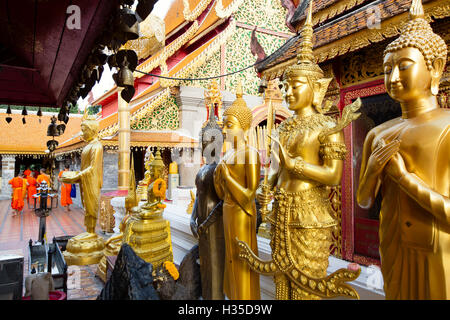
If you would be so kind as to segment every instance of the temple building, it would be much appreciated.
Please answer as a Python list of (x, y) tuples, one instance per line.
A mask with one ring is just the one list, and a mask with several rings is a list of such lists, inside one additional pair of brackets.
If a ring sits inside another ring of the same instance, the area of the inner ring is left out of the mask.
[[(382, 1), (362, 0), (325, 0), (313, 2), (314, 44), (314, 53), (318, 63), (327, 76), (333, 78), (325, 99), (332, 101), (339, 111), (359, 97), (362, 99), (361, 116), (344, 130), (345, 139), (349, 153), (346, 159), (341, 189), (340, 229), (336, 249), (333, 254), (348, 261), (352, 261), (365, 265), (380, 264), (378, 247), (379, 243), (379, 224), (380, 196), (376, 205), (368, 211), (359, 207), (356, 200), (363, 144), (368, 131), (378, 125), (401, 115), (400, 105), (388, 96), (384, 85), (383, 54), (385, 48), (400, 32), (402, 24), (407, 22), (411, 0)], [(298, 33), (257, 66), (259, 76), (268, 80), (278, 79), (286, 68), (296, 62), (296, 49), (303, 39)], [(423, 0), (425, 13), (434, 31), (450, 45), (450, 8), (447, 1), (435, 0), (428, 1)], [(292, 0), (286, 22), (298, 32), (304, 24), (307, 1)], [(441, 81), (439, 102), (443, 108), (449, 108), (450, 78), (449, 61)]]
[[(56, 117), (58, 113), (43, 112), (39, 118), (34, 111), (28, 111), (26, 116), (23, 116), (19, 110), (14, 110), (9, 115), (4, 112), (7, 110), (2, 110), (1, 114), (0, 129), (3, 133), (0, 137), (0, 152), (1, 164), (0, 175), (1, 179), (0, 192), (0, 199), (9, 199), (11, 196), (11, 189), (8, 183), (13, 177), (29, 168), (38, 171), (42, 168), (46, 169), (48, 174), (51, 174), (52, 181), (56, 181), (56, 176), (59, 171), (53, 170), (55, 165), (59, 158), (50, 153), (46, 142), (53, 139), (47, 136), (47, 129), (52, 117)], [(71, 114), (71, 125), (67, 127), (63, 134), (53, 138), (60, 143), (71, 138), (78, 133), (81, 122), (81, 115)], [(9, 116), (12, 119), (9, 123), (4, 120), (5, 116)]]
[[(144, 177), (144, 156), (147, 146), (153, 150), (157, 147), (162, 149), (162, 156), (167, 167), (172, 160), (171, 153), (175, 150), (187, 160), (179, 163), (180, 185), (184, 187), (194, 187), (194, 180), (200, 164), (193, 161), (195, 150), (198, 146), (198, 135), (203, 123), (207, 120), (208, 107), (205, 102), (205, 90), (211, 86), (212, 79), (197, 81), (164, 79), (145, 74), (146, 73), (185, 79), (207, 78), (230, 73), (254, 65), (257, 58), (251, 52), (252, 31), (264, 54), (272, 53), (295, 34), (285, 25), (286, 9), (276, 0), (259, 1), (241, 0), (176, 0), (172, 4), (164, 20), (162, 29), (165, 33), (165, 45), (149, 57), (147, 52), (137, 50), (140, 61), (137, 69), (134, 73), (135, 79), (134, 85), (136, 92), (129, 104), (130, 141), (129, 147), (134, 157), (137, 182)], [(244, 90), (244, 98), (254, 114), (253, 128), (265, 126), (267, 99), (271, 98), (279, 123), (291, 114), (283, 103), (280, 91), (274, 84), (263, 98), (258, 92), (259, 79), (253, 66), (243, 71), (216, 80), (222, 98), (214, 113), (220, 118), (224, 109), (234, 101), (237, 84), (239, 80)], [(100, 137), (105, 148), (104, 159), (105, 172), (117, 172), (118, 168), (119, 139), (121, 113), (119, 87), (115, 87), (90, 103), (102, 106), (100, 117)], [(65, 159), (80, 151), (83, 144), (77, 137), (61, 144), (55, 153)], [(105, 179), (103, 188), (105, 192), (118, 189), (117, 175), (109, 175)], [(153, 33), (157, 34), (157, 27), (153, 26)]]

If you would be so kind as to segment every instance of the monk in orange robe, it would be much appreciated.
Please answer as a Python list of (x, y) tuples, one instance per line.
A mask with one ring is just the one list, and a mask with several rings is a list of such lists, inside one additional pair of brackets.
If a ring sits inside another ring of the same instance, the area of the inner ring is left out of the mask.
[(22, 197), (25, 203), (25, 199), (27, 199), (27, 195), (28, 185), (27, 177), (23, 172), (22, 176), (23, 182), (23, 186), (22, 191), (23, 189)]
[(45, 175), (45, 170), (43, 167), (40, 171), (40, 175), (37, 178), (37, 183), (40, 184), (41, 184), (41, 182), (45, 180), (47, 183), (47, 184), (49, 187), (49, 189), (51, 185), (50, 181), (50, 177), (46, 174)]
[(32, 171), (31, 171), (29, 167), (26, 167), (28, 168), (24, 171), (23, 175), (24, 173), (25, 177), (26, 178), (30, 176)]
[(58, 178), (59, 183), (60, 181), (61, 189), (61, 204), (62, 206), (67, 208), (67, 211), (70, 211), (70, 204), (72, 204), (72, 200), (70, 195), (71, 191), (72, 184), (66, 184), (62, 182), (60, 178), (65, 171), (69, 171), (69, 165), (66, 165), (64, 170), (59, 173)]
[(28, 204), (33, 203), (33, 195), (37, 193), (37, 181), (35, 178), (35, 172), (31, 172), (30, 176), (27, 177), (28, 187)]
[(19, 173), (17, 177), (15, 177), (9, 181), (9, 184), (11, 184), (13, 191), (11, 206), (14, 211), (13, 216), (17, 215), (22, 210), (24, 206), (23, 195), (23, 185), (24, 183), (23, 178), (23, 174)]

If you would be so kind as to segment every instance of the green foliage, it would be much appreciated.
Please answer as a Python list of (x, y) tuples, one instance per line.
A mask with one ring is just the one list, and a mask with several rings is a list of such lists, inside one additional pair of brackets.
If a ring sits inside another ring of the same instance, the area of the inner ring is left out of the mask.
[(102, 107), (101, 105), (97, 105), (93, 106), (89, 106), (87, 107), (88, 109), (88, 114), (91, 115), (96, 115), (99, 111), (100, 113), (100, 111)]

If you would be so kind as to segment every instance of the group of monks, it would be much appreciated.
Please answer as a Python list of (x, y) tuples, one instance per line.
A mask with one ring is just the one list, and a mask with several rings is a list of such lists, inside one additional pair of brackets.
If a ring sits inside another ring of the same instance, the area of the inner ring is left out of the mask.
[[(45, 169), (42, 168), (39, 172), (35, 170), (33, 171), (28, 168), (24, 172), (19, 172), (17, 176), (11, 179), (9, 183), (12, 187), (12, 197), (11, 206), (13, 210), (13, 216), (17, 215), (23, 210), (26, 198), (28, 205), (33, 202), (33, 195), (37, 194), (37, 189), (44, 180), (51, 189), (51, 181), (49, 176), (45, 173)], [(67, 184), (61, 183), (61, 205), (70, 211), (70, 204), (72, 204), (72, 200), (70, 196), (71, 190), (71, 184)], [(63, 172), (68, 170), (70, 166), (66, 166), (64, 171), (60, 171), (58, 178), (59, 182)]]

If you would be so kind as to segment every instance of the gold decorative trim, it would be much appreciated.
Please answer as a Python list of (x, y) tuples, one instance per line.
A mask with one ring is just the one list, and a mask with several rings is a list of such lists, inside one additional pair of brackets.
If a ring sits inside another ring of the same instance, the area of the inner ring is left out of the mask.
[[(398, 35), (400, 34), (401, 28), (407, 21), (406, 18), (410, 12), (406, 12), (382, 22), (380, 29), (364, 29), (358, 32), (313, 50), (318, 64), (341, 55), (361, 49), (370, 45)], [(429, 3), (424, 5), (426, 18), (429, 22), (433, 18), (438, 19), (442, 19), (450, 16), (450, 4), (445, 0), (440, 0), (435, 2)], [(283, 74), (285, 68), (296, 63), (297, 59), (294, 57), (288, 60), (263, 71), (261, 77), (265, 76), (267, 80), (278, 78)]]
[[(313, 25), (316, 25), (323, 22), (328, 19), (330, 19), (342, 13), (347, 10), (351, 10), (350, 9), (363, 3), (366, 0), (346, 0), (342, 1), (337, 2), (331, 6), (321, 10), (316, 13), (313, 14)], [(303, 26), (299, 23), (299, 27)]]
[[(177, 51), (193, 37), (199, 29), (199, 25), (197, 21), (193, 21), (195, 22), (190, 26), (188, 30), (175, 40), (170, 43), (169, 45), (165, 46), (159, 54), (142, 63), (142, 64), (137, 67), (138, 70), (145, 72), (149, 72), (151, 71), (163, 63), (165, 63), (167, 59), (171, 56)], [(144, 75), (135, 71), (134, 76), (139, 78)]]
[[(232, 18), (228, 27), (212, 41), (212, 43), (206, 48), (196, 57), (184, 67), (179, 71), (171, 76), (178, 78), (184, 78), (188, 76), (192, 73), (216, 52), (220, 49), (221, 45), (225, 43), (228, 38), (235, 32), (236, 28), (236, 21)], [(170, 87), (178, 85), (179, 80), (174, 80), (164, 79), (160, 78), (161, 86), (166, 87)]]
[(218, 0), (215, 10), (218, 17), (223, 19), (226, 18), (227, 18), (239, 8), (243, 2), (243, 0), (235, 0), (231, 3), (225, 8), (223, 6), (222, 0)]
[(183, 12), (184, 18), (188, 21), (193, 21), (198, 18), (201, 14), (211, 2), (213, 0), (201, 0), (199, 4), (191, 11), (190, 12), (189, 4), (188, 0), (183, 0), (184, 9)]
[(47, 153), (43, 151), (42, 152), (40, 151), (0, 151), (0, 155), (47, 155)]

